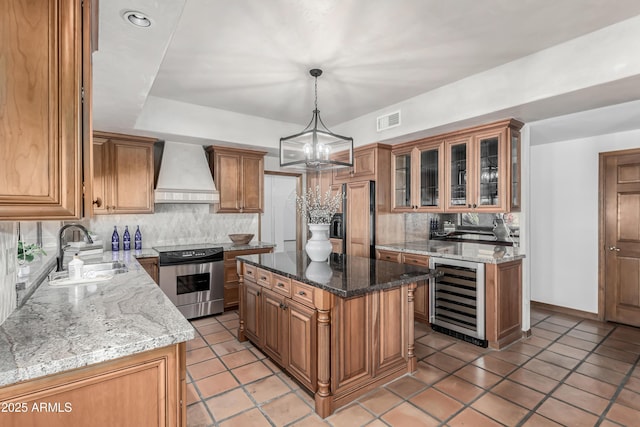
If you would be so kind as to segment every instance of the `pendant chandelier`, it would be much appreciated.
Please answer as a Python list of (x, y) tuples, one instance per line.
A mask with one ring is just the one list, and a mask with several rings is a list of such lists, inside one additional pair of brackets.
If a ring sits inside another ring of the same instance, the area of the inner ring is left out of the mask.
[(353, 139), (332, 132), (323, 124), (317, 104), (317, 79), (322, 73), (322, 69), (311, 69), (309, 74), (315, 78), (315, 108), (310, 122), (302, 132), (286, 137), (280, 138), (280, 167), (292, 167), (309, 170), (321, 170), (353, 166)]

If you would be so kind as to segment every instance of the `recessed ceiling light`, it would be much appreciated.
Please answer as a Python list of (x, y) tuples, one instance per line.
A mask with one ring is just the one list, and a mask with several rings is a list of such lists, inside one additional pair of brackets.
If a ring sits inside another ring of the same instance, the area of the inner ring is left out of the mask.
[(141, 27), (148, 27), (151, 25), (151, 21), (144, 13), (137, 11), (128, 11), (123, 14), (123, 18), (127, 21), (136, 26)]

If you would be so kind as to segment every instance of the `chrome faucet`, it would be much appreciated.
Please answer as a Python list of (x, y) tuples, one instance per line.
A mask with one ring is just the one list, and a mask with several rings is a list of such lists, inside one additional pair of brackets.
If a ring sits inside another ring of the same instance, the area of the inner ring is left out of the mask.
[(89, 234), (88, 230), (84, 226), (80, 224), (74, 223), (66, 224), (61, 227), (59, 231), (58, 247), (57, 266), (57, 271), (63, 271), (63, 255), (64, 257), (63, 251), (62, 240), (64, 232), (69, 228), (75, 227), (81, 230), (85, 235), (89, 243), (93, 243), (93, 241)]

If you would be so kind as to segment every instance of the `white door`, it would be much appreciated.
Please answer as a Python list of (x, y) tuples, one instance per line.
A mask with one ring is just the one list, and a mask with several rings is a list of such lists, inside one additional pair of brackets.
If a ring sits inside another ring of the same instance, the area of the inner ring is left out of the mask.
[(271, 175), (265, 174), (264, 203), (265, 203), (264, 212), (261, 217), (261, 240), (265, 242), (270, 242), (276, 244), (275, 252), (292, 251), (296, 251), (296, 232), (297, 222), (295, 198), (296, 200), (296, 190), (297, 178), (292, 176)]

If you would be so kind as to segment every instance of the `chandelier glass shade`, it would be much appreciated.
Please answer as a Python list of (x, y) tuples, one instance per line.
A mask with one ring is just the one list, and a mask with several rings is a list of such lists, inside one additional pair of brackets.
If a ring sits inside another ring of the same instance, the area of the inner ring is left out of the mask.
[(302, 132), (292, 135), (280, 138), (280, 166), (311, 170), (322, 170), (353, 166), (353, 139), (333, 133), (325, 126), (320, 117), (320, 112), (317, 107), (317, 79), (323, 72), (319, 69), (313, 69), (309, 72), (315, 79), (315, 108), (310, 122)]

